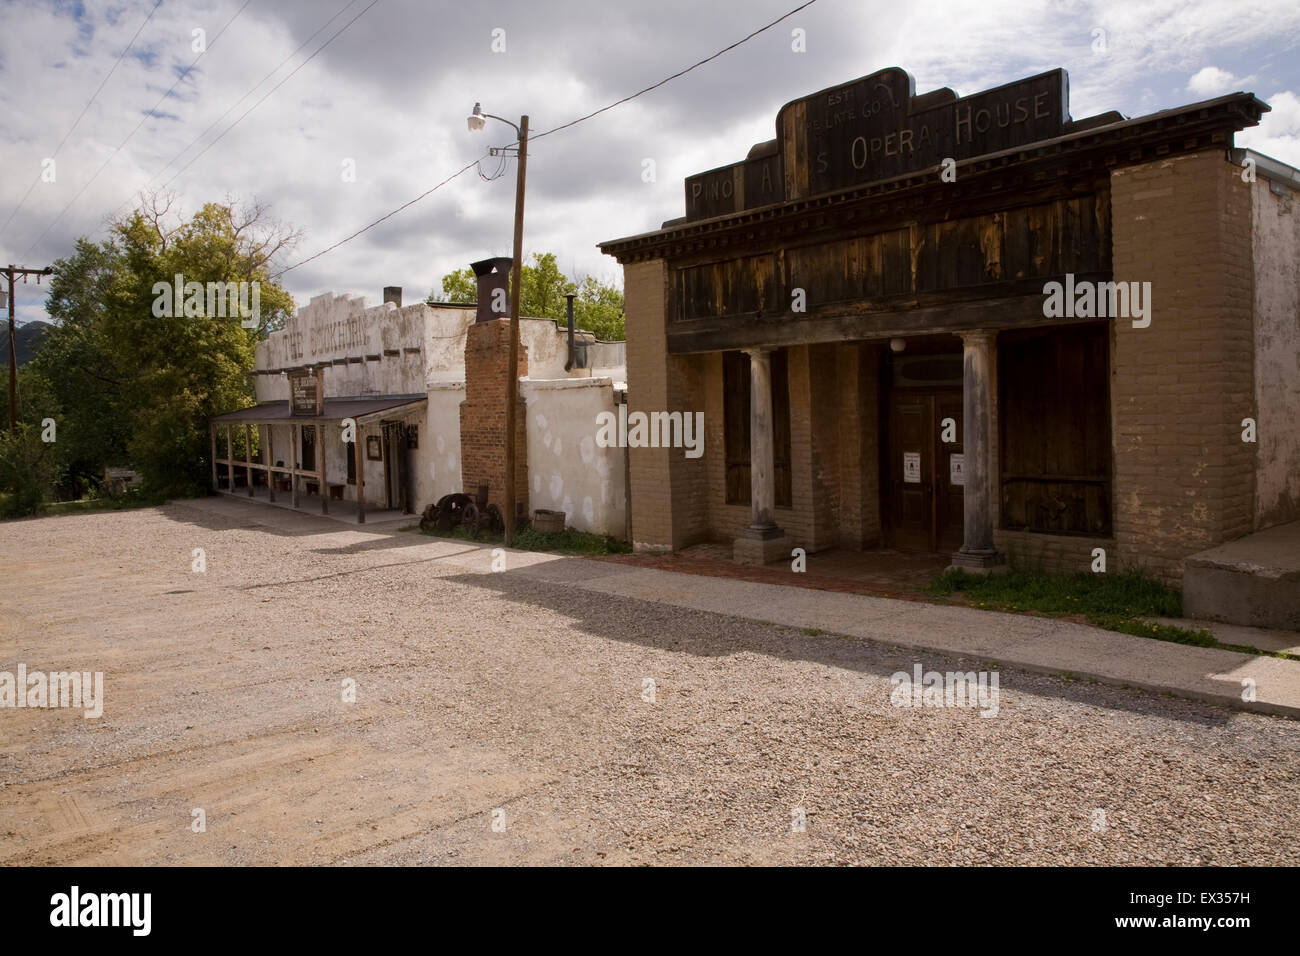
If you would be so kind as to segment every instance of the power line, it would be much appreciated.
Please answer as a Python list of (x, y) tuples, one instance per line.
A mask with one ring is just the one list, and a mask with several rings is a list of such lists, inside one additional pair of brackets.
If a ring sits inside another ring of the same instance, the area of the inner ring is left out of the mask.
[(576, 125), (654, 90), (672, 81), (721, 56), (813, 4), (817, 0), (808, 0), (802, 4), (730, 45), (678, 72), (650, 86), (579, 118), (530, 137), (530, 142)]
[(204, 51), (198, 54), (190, 64), (177, 78), (173, 84), (143, 116), (138, 124), (118, 145), (93, 175), (88, 179), (54, 219), (46, 227), (24, 254), (25, 258), (40, 243), (53, 227), (57, 224), (89, 186), (104, 170), (117, 154), (155, 112), (162, 103), (170, 96), (203, 56), (212, 49), (225, 31), (242, 13), (253, 0), (244, 0), (243, 4), (206, 45)]
[(269, 279), (275, 279), (332, 251), (421, 200), (442, 187), (478, 165), (484, 159), (488, 157), (491, 153), (485, 153), (425, 192), (400, 206), (345, 238), (309, 257), (270, 276)]
[[(119, 56), (94, 93), (82, 109), (77, 118), (57, 145), (50, 158), (55, 158), (61, 149), (122, 61), (132, 48), (136, 40), (163, 1), (157, 0), (154, 5), (126, 47)], [(4, 231), (17, 213), (25, 203), (36, 183), (40, 181), (41, 174), (38, 173), (20, 201), (0, 228), (0, 232)]]
[[(221, 115), (173, 156), (170, 160), (148, 178), (142, 188), (146, 187), (164, 173), (174, 163), (236, 108), (304, 49), (333, 22), (358, 0), (348, 0), (342, 7), (329, 18), (312, 34), (244, 94), (227, 108)], [(114, 209), (114, 216), (133, 200), (129, 197)]]
[[(664, 85), (721, 56), (813, 4), (816, 0), (806, 2), (728, 46), (655, 84), (590, 113), (562, 125), (528, 137), (529, 142), (574, 126)], [(347, 237), (304, 260), (273, 274), (270, 278), (275, 279), (332, 251), (421, 200), (477, 165), (492, 152), (468, 164), (435, 186)]]
[(362, 16), (381, 0), (371, 0), (371, 2), (337, 31), (283, 79), (268, 91), (265, 95), (242, 114), (228, 127), (208, 144), (165, 183), (164, 188), (174, 181), (245, 118), (313, 59)]

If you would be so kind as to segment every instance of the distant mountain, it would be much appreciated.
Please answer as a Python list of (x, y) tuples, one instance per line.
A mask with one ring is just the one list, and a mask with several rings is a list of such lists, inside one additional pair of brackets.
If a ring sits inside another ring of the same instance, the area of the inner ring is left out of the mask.
[[(33, 321), (17, 327), (15, 341), (17, 363), (20, 367), (35, 357), (45, 337), (53, 327), (49, 322)], [(9, 336), (7, 316), (0, 315), (0, 366), (7, 366), (8, 362)]]

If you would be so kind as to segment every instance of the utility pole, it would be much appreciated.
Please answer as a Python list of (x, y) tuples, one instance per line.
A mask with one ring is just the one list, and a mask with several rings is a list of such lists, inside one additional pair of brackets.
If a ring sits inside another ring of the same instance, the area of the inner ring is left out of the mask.
[(518, 133), (518, 163), (513, 245), (513, 261), (511, 287), (510, 342), (508, 365), (506, 420), (506, 480), (504, 508), (504, 542), (507, 547), (513, 546), (516, 511), (516, 462), (517, 452), (516, 427), (518, 392), (518, 359), (520, 340), (520, 299), (522, 280), (522, 261), (523, 221), (529, 116), (522, 115)]
[[(528, 129), (529, 117), (523, 114), (519, 125), (496, 115), (483, 112), (480, 104), (475, 102), (472, 113), (467, 117), (469, 130), (473, 132), (483, 130), (487, 118), (498, 120), (515, 129), (517, 136), (516, 152), (518, 160), (514, 229), (510, 306), (510, 336), (506, 406), (505, 467), (506, 473), (504, 495), (504, 537), (506, 546), (513, 545), (516, 513), (516, 430), (518, 390), (518, 358), (520, 339), (519, 318), (523, 252), (522, 248)], [(507, 147), (489, 149), (490, 155), (511, 155)]]
[(6, 268), (0, 269), (7, 277), (8, 286), (7, 295), (8, 306), (9, 354), (9, 425), (11, 433), (16, 432), (18, 411), (17, 390), (16, 337), (15, 308), (15, 276), (22, 275), (25, 284), (28, 275), (36, 275), (38, 284), (42, 276), (52, 274), (52, 266), (41, 269), (32, 269), (11, 264)]

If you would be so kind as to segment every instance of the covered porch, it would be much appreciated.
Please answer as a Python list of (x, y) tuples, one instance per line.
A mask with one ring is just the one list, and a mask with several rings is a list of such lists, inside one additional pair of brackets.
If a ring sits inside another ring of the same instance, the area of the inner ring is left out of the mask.
[(342, 508), (349, 498), (353, 499), (355, 522), (367, 522), (367, 479), (384, 489), (384, 502), (374, 495), (369, 509), (398, 516), (412, 507), (401, 481), (404, 451), (392, 449), (393, 439), (388, 426), (424, 411), (427, 400), (423, 395), (394, 395), (369, 398), (323, 398), (318, 415), (294, 414), (289, 401), (266, 402), (213, 417), (210, 424), (212, 491), (232, 493), (295, 509), (310, 508), (328, 516), (332, 500)]

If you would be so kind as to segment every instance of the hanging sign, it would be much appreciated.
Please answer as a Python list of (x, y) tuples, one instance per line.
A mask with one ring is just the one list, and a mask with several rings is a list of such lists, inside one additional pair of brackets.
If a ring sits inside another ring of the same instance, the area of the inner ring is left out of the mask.
[(291, 415), (314, 417), (323, 414), (323, 377), (320, 371), (295, 371), (289, 373)]

